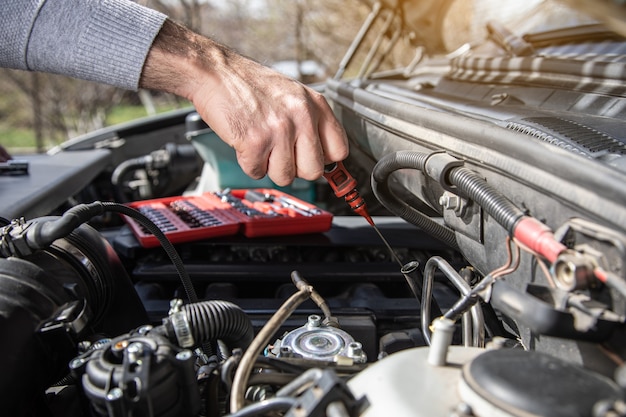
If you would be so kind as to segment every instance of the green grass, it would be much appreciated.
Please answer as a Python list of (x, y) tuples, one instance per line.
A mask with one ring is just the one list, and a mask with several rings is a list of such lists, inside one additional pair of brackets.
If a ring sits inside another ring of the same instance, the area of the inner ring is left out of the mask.
[(129, 121), (147, 116), (147, 112), (143, 106), (138, 106), (120, 105), (113, 108), (111, 112), (107, 115), (105, 123), (108, 127), (109, 126)]
[[(107, 116), (105, 124), (109, 126), (134, 120), (140, 118), (148, 116), (148, 115), (144, 107), (142, 106), (119, 105), (112, 109), (112, 110)], [(175, 109), (177, 107), (170, 105), (161, 105), (156, 108), (157, 113), (161, 113)]]
[(4, 147), (11, 153), (24, 149), (30, 149), (34, 150), (36, 148), (34, 132), (30, 129), (24, 128), (14, 128), (10, 126), (6, 126), (0, 125), (0, 144)]
[[(14, 127), (7, 123), (0, 123), (0, 144), (13, 154), (27, 153), (31, 153), (35, 152), (36, 147), (34, 131), (31, 129), (19, 127)], [(147, 116), (144, 106), (119, 105), (115, 107), (107, 116), (105, 123), (108, 127), (117, 124), (127, 122)], [(157, 108), (157, 113), (173, 110), (175, 106), (161, 106)], [(48, 148), (56, 144), (45, 142), (44, 147)]]

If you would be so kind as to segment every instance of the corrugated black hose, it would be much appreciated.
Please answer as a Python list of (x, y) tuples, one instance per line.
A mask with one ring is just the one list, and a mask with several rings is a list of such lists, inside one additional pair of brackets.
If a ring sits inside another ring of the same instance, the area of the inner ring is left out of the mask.
[(222, 340), (231, 348), (239, 348), (246, 349), (250, 344), (254, 337), (254, 333), (252, 325), (249, 318), (243, 310), (237, 305), (227, 301), (213, 300), (209, 300), (196, 303), (183, 305), (180, 309), (187, 315), (191, 332), (194, 339), (197, 343), (214, 341), (218, 339)]
[(517, 223), (524, 215), (523, 211), (501, 193), (495, 189), (476, 173), (467, 168), (461, 167), (456, 167), (451, 169), (448, 175), (448, 179), (452, 185), (454, 185), (469, 199), (474, 201), (480, 206), (512, 235), (514, 228)]
[(389, 211), (422, 229), (439, 240), (454, 248), (458, 248), (455, 236), (454, 231), (436, 222), (398, 198), (391, 190), (387, 183), (390, 176), (393, 172), (402, 169), (413, 169), (424, 171), (425, 162), (429, 155), (424, 153), (409, 151), (400, 151), (386, 155), (378, 161), (373, 170), (371, 178), (371, 184), (375, 196)]
[[(387, 185), (388, 177), (395, 171), (401, 169), (414, 169), (425, 172), (428, 158), (430, 154), (412, 151), (399, 151), (383, 156), (376, 165), (372, 173), (372, 187), (375, 195), (385, 207), (399, 216), (421, 228), (451, 246), (456, 247), (456, 241), (452, 230), (435, 222), (396, 197)], [(459, 195), (475, 202), (480, 206), (512, 235), (517, 222), (524, 216), (524, 212), (505, 196), (489, 184), (475, 172), (462, 166), (455, 166), (445, 173), (445, 178), (449, 185), (456, 186)]]

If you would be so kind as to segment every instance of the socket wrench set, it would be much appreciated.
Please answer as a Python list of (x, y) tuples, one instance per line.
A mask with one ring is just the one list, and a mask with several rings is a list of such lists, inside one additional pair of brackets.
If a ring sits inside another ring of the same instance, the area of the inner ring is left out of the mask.
[[(127, 205), (136, 209), (157, 225), (173, 244), (215, 237), (242, 234), (247, 237), (273, 236), (323, 232), (330, 229), (332, 222), (332, 214), (309, 203), (275, 189), (255, 188), (257, 189), (226, 189), (220, 192), (209, 192), (198, 195), (170, 197), (132, 202)], [(160, 245), (157, 238), (134, 219), (124, 216), (125, 220), (142, 246), (148, 248)]]

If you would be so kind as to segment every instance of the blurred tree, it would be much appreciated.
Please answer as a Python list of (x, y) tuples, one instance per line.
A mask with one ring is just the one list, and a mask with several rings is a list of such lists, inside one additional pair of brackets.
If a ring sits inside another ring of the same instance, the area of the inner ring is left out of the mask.
[(205, 0), (143, 0), (137, 2), (160, 11), (168, 16), (172, 19), (184, 25), (198, 33), (204, 34), (206, 29), (206, 22), (205, 17), (209, 14), (215, 12), (215, 7), (209, 2)]
[[(265, 55), (273, 61), (292, 59), (301, 62), (307, 60), (313, 60), (330, 69), (336, 68), (359, 28), (368, 12), (369, 7), (359, 0), (347, 0), (340, 2), (332, 0), (266, 0), (267, 6), (267, 13), (265, 24), (266, 31), (272, 32), (253, 37), (262, 42), (266, 39), (275, 39), (274, 43), (265, 43), (265, 50), (273, 47), (274, 51), (266, 51)], [(263, 45), (259, 45), (258, 49), (263, 50)]]
[(125, 94), (123, 90), (112, 87), (50, 74), (34, 73), (4, 69), (0, 78), (0, 82), (5, 84), (3, 90), (14, 96), (23, 96), (29, 104), (30, 116), (26, 119), (21, 109), (12, 108), (19, 114), (15, 116), (6, 115), (9, 122), (16, 123), (18, 127), (29, 127), (33, 130), (36, 141), (36, 147), (39, 152), (66, 139), (104, 126), (107, 113), (116, 105), (120, 103)]

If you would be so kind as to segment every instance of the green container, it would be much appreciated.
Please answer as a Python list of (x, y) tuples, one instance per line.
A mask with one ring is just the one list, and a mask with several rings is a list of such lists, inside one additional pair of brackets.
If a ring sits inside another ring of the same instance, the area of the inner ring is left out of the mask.
[(315, 203), (315, 191), (314, 182), (304, 180), (296, 178), (290, 186), (280, 187), (273, 183), (267, 176), (259, 180), (255, 180), (246, 175), (237, 162), (235, 150), (221, 140), (217, 134), (209, 128), (204, 129), (187, 132), (186, 137), (193, 145), (198, 153), (204, 161), (204, 165), (199, 187), (203, 192), (214, 191), (220, 191), (227, 188), (233, 189), (264, 188), (277, 189), (305, 201)]

